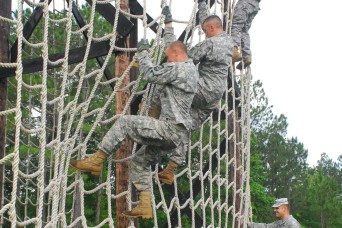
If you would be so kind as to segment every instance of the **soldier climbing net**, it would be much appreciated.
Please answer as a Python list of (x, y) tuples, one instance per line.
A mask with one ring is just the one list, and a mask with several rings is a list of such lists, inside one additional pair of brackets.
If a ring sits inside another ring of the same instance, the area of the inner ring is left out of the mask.
[[(115, 227), (120, 216), (116, 210), (115, 202), (124, 198), (128, 209), (134, 206), (134, 190), (131, 184), (122, 192), (117, 191), (117, 178), (114, 174), (118, 164), (127, 163), (129, 157), (119, 160), (111, 155), (100, 178), (77, 172), (69, 167), (70, 159), (82, 158), (94, 152), (98, 143), (109, 128), (120, 115), (130, 114), (145, 115), (148, 109), (152, 86), (142, 80), (137, 72), (134, 45), (128, 43), (127, 38), (137, 26), (141, 28), (145, 39), (148, 35), (147, 30), (154, 30), (153, 41), (150, 53), (157, 65), (163, 61), (163, 17), (160, 13), (154, 20), (148, 13), (150, 8), (156, 8), (157, 2), (129, 1), (129, 10), (124, 9), (128, 2), (123, 0), (109, 1), (88, 0), (84, 2), (66, 1), (58, 8), (62, 1), (43, 0), (39, 2), (27, 0), (18, 0), (17, 8), (13, 12), (11, 18), (0, 16), (1, 23), (9, 25), (11, 42), (11, 63), (0, 62), (0, 77), (8, 79), (7, 94), (7, 107), (0, 111), (0, 117), (6, 119), (5, 155), (0, 158), (0, 164), (3, 168), (2, 203), (0, 213), (2, 226), (45, 227)], [(191, 141), (186, 165), (178, 169), (175, 183), (171, 188), (161, 184), (157, 177), (158, 170), (163, 164), (151, 168), (153, 196), (153, 219), (142, 223), (141, 227), (245, 227), (251, 216), (249, 190), (249, 91), (251, 74), (248, 68), (238, 73), (232, 69), (227, 81), (227, 89), (217, 111), (210, 116), (200, 129), (190, 133)], [(191, 47), (204, 38), (196, 16), (197, 5), (195, 1), (186, 21), (174, 20), (174, 26), (185, 25), (185, 30), (179, 38)], [(229, 31), (234, 1), (222, 0), (218, 1), (207, 1), (207, 6), (224, 20), (225, 30)], [(172, 10), (182, 7), (181, 2), (160, 0), (159, 5), (169, 5)], [(122, 52), (131, 57), (130, 63), (120, 58)], [(139, 145), (132, 145), (132, 157)], [(128, 225), (133, 228), (137, 223), (131, 220)], [(143, 104), (142, 110), (138, 111), (140, 100)], [(125, 94), (125, 100), (118, 95)], [(141, 21), (141, 27), (135, 20)], [(119, 111), (118, 104), (123, 104)]]

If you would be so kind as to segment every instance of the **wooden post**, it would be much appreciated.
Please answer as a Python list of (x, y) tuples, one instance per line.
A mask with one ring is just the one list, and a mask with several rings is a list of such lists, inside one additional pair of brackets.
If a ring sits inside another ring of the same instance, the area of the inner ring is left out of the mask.
[[(128, 166), (128, 161), (120, 163), (116, 163), (116, 194), (120, 194), (128, 189), (128, 181), (129, 177)], [(129, 220), (121, 214), (127, 209), (126, 197), (121, 197), (116, 200), (116, 227), (121, 228), (129, 227)], [(115, 56), (115, 73), (116, 77), (120, 77), (127, 68), (130, 61), (130, 56), (128, 52), (123, 52)], [(122, 113), (123, 110), (128, 101), (130, 95), (129, 91), (124, 91), (116, 94), (116, 114)], [(132, 143), (127, 138), (123, 145), (116, 153), (116, 159), (122, 159), (130, 156), (132, 147)], [(128, 13), (128, 0), (121, 0), (120, 4), (120, 8)], [(126, 86), (130, 81), (130, 76), (126, 76), (122, 84), (122, 88)], [(125, 47), (129, 46), (129, 37), (127, 37), (125, 41)], [(129, 112), (126, 113), (129, 114)]]
[[(134, 25), (129, 36), (129, 47), (132, 48), (136, 47), (138, 42), (138, 20), (134, 18), (131, 18), (130, 20), (133, 24)], [(138, 76), (137, 77), (138, 73), (137, 67), (132, 67), (130, 71), (130, 80), (133, 81), (137, 80)], [(132, 187), (132, 200), (137, 201), (136, 189), (133, 184)], [(130, 61), (132, 61), (135, 54), (134, 52), (130, 52)], [(137, 227), (138, 227), (138, 219), (134, 219), (134, 226)]]
[[(0, 62), (2, 63), (9, 62), (9, 48), (10, 28), (9, 24), (3, 21), (0, 21)], [(0, 159), (4, 158), (5, 154), (6, 136), (6, 115), (0, 116)], [(7, 78), (2, 78), (0, 81), (0, 112), (6, 110), (7, 96)], [(11, 18), (11, 0), (0, 0), (0, 16), (8, 18)], [(0, 193), (0, 209), (2, 209), (4, 202), (4, 165), (0, 165), (0, 184), (1, 188)], [(0, 227), (4, 226), (3, 225), (3, 216), (0, 217)]]
[[(228, 146), (229, 156), (231, 158), (235, 157), (235, 161), (232, 166), (231, 164), (230, 171), (230, 183), (235, 181), (235, 189), (233, 189), (232, 199), (231, 202), (234, 202), (234, 196), (235, 198), (235, 210), (233, 210), (234, 213), (232, 214), (234, 219), (235, 219), (234, 228), (238, 228), (239, 226), (239, 217), (235, 217), (236, 213), (241, 212), (241, 206), (240, 208), (241, 199), (241, 195), (239, 191), (238, 190), (242, 188), (242, 180), (241, 182), (242, 174), (241, 169), (239, 169), (241, 165), (241, 150), (239, 146), (237, 144), (240, 140), (240, 126), (237, 122), (237, 121), (239, 117), (239, 111), (238, 107), (230, 107), (229, 105), (228, 110), (229, 113), (232, 109), (235, 109), (235, 117), (233, 112), (228, 117), (228, 133), (229, 137), (230, 135), (235, 133), (235, 140), (231, 138), (228, 142)], [(235, 129), (234, 126), (234, 121), (235, 123)], [(234, 97), (233, 95), (233, 99), (235, 99)], [(228, 85), (231, 86), (233, 85)]]

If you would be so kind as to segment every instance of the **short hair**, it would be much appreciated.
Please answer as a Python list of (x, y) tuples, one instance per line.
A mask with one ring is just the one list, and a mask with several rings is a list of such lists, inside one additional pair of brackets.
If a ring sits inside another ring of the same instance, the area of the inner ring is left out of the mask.
[(187, 53), (187, 48), (185, 44), (183, 42), (179, 41), (174, 41), (176, 42), (172, 42), (169, 46), (170, 49), (173, 50), (178, 49), (185, 53), (186, 55)]
[(216, 15), (211, 15), (207, 17), (203, 22), (202, 26), (206, 23), (213, 23), (213, 25), (217, 28), (222, 28), (222, 20)]

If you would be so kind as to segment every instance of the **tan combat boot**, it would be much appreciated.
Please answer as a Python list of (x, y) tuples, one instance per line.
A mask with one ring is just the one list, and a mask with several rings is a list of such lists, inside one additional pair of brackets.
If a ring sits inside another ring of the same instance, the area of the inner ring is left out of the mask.
[[(249, 57), (245, 57), (247, 58), (243, 58), (243, 61), (244, 65), (243, 63), (244, 68), (249, 67), (247, 66), (251, 65), (252, 59)], [(240, 70), (242, 69), (242, 62), (241, 62), (235, 67)]]
[(170, 161), (167, 166), (164, 170), (158, 173), (159, 180), (166, 184), (170, 185), (172, 184), (174, 179), (175, 171), (178, 165), (175, 163), (171, 161)]
[(240, 61), (241, 61), (242, 57), (240, 53), (239, 54), (239, 50), (238, 47), (235, 46), (233, 51), (232, 60), (233, 63)]
[(106, 161), (107, 155), (104, 151), (99, 150), (98, 151), (89, 157), (81, 160), (71, 160), (70, 163), (71, 166), (83, 172), (89, 172), (94, 175), (98, 177), (103, 168), (103, 163), (105, 159)]
[(144, 219), (147, 219), (152, 218), (152, 214), (151, 197), (151, 193), (149, 192), (141, 192), (139, 196), (139, 198), (140, 200), (138, 205), (130, 211), (126, 211), (122, 213), (127, 217), (132, 218), (136, 218), (140, 217)]

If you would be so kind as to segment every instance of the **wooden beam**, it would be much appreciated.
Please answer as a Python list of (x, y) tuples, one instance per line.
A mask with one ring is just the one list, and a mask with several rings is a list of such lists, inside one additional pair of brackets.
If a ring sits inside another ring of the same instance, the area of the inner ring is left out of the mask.
[[(87, 59), (92, 59), (101, 56), (107, 55), (110, 49), (110, 41), (101, 41), (103, 42), (94, 43), (91, 45), (89, 54)], [(40, 57), (29, 60), (23, 62), (23, 74), (32, 73), (42, 71), (43, 67), (43, 59), (44, 58)], [(69, 52), (68, 64), (72, 64), (80, 62), (83, 60), (86, 49), (86, 46), (78, 48), (72, 49)], [(15, 75), (15, 68), (8, 68), (0, 67), (0, 78), (2, 78)], [(49, 60), (54, 61), (59, 59), (64, 58), (65, 53), (54, 54), (49, 56)], [(63, 64), (59, 64), (54, 66), (48, 64), (48, 69), (58, 68)], [(119, 39), (116, 44), (121, 47), (123, 46), (123, 40)], [(115, 51), (112, 53), (119, 53), (119, 51)]]
[[(34, 30), (38, 24), (41, 19), (43, 14), (43, 10), (41, 6), (34, 8), (33, 12), (28, 20), (25, 24), (23, 30), (23, 35), (27, 41), (30, 38)], [(11, 62), (16, 62), (17, 58), (18, 44), (18, 39), (16, 39), (16, 40), (12, 46), (11, 49)], [(50, 4), (52, 0), (48, 0), (48, 4)], [(43, 2), (45, 0), (40, 0), (40, 2)]]
[[(43, 15), (43, 11), (42, 7), (36, 7), (27, 22), (24, 26), (23, 31), (23, 35), (28, 41)], [(105, 4), (97, 4), (96, 9), (111, 25), (114, 25), (115, 15), (116, 10), (114, 6), (109, 3)], [(123, 14), (119, 14), (118, 22), (117, 31), (121, 37), (126, 37), (130, 32), (133, 27), (133, 23), (128, 20)], [(42, 66), (31, 65), (30, 63), (37, 64), (43, 63), (38, 60), (42, 58), (35, 58), (37, 59), (29, 60), (24, 62), (24, 73), (31, 73), (36, 72), (42, 69)], [(16, 62), (17, 56), (18, 45), (18, 41), (16, 40), (11, 48), (11, 62)], [(15, 75), (15, 69), (8, 69), (0, 68), (0, 78), (11, 76)], [(49, 56), (50, 61), (51, 60), (56, 57), (64, 56), (64, 54), (57, 54), (55, 55)], [(76, 58), (73, 56), (74, 59), (71, 61), (74, 63), (82, 61), (83, 58)], [(92, 4), (92, 0), (85, 0), (90, 4)], [(97, 56), (93, 56), (93, 58), (105, 55), (103, 54)], [(52, 0), (51, 0), (48, 1), (49, 5)], [(76, 48), (75, 50), (81, 50)], [(54, 68), (51, 65), (50, 68)], [(25, 72), (25, 66), (27, 70)], [(44, 0), (40, 0), (41, 2)]]
[[(72, 2), (72, 11), (77, 23), (78, 24), (80, 28), (84, 27), (86, 24), (83, 19), (75, 3), (76, 2)], [(108, 66), (106, 66), (106, 67), (104, 70), (104, 74), (107, 80), (111, 80), (113, 78), (109, 69), (108, 70)], [(102, 67), (104, 63), (104, 59), (103, 58), (99, 56), (100, 57), (96, 57), (96, 59), (100, 67)], [(83, 36), (85, 37), (86, 41), (88, 41), (87, 31), (83, 31)], [(116, 82), (113, 82), (109, 84), (110, 85), (114, 91), (115, 83)]]
[[(116, 10), (114, 6), (110, 3), (105, 3), (107, 4), (97, 4), (95, 9), (98, 12), (113, 26), (114, 25)], [(119, 14), (117, 30), (121, 37), (126, 37), (130, 32), (133, 27), (133, 23), (128, 20), (125, 16), (120, 13)], [(92, 0), (86, 0), (87, 3), (91, 5), (92, 5)]]
[[(143, 8), (137, 0), (130, 0), (129, 3), (131, 13), (135, 15), (142, 15), (143, 13)], [(157, 33), (158, 27), (159, 25), (156, 21), (150, 28), (153, 32)], [(146, 14), (147, 18), (147, 22), (148, 24), (152, 22), (154, 19), (148, 14)]]

